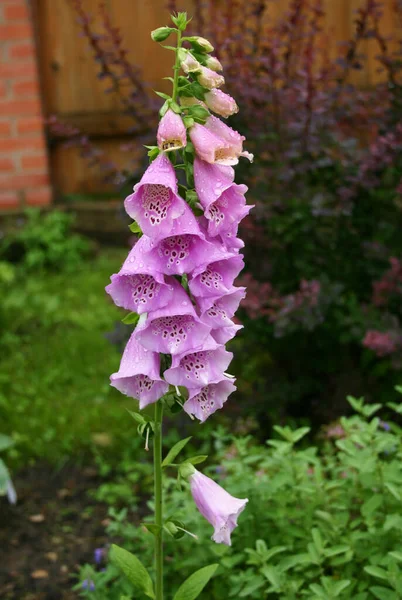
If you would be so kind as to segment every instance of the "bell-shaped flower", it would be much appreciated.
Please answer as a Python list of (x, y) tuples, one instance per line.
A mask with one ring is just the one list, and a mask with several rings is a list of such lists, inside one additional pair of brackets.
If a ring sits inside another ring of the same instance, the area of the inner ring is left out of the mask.
[(231, 144), (227, 142), (222, 138), (213, 133), (203, 125), (196, 123), (189, 130), (190, 139), (194, 146), (196, 154), (203, 160), (212, 164), (234, 165), (238, 163), (238, 157), (233, 151)]
[(238, 276), (244, 265), (243, 257), (240, 254), (232, 255), (227, 258), (209, 263), (194, 270), (191, 280), (189, 282), (189, 287), (191, 292), (196, 298), (203, 297), (218, 297), (228, 293), (232, 290), (234, 279)]
[(147, 349), (156, 352), (175, 355), (200, 349), (209, 335), (210, 327), (202, 323), (196, 313), (189, 297), (183, 288), (175, 279), (173, 285), (173, 296), (168, 305), (156, 311), (149, 313), (145, 322), (136, 332), (136, 339)]
[(148, 167), (139, 183), (135, 185), (133, 194), (127, 197), (124, 204), (126, 212), (138, 223), (143, 233), (154, 239), (159, 239), (168, 235), (172, 229), (174, 220), (184, 213), (187, 206), (185, 202), (177, 193), (177, 180), (174, 168), (167, 156), (162, 152)]
[(181, 355), (175, 355), (172, 360), (172, 366), (165, 371), (163, 375), (167, 382), (176, 386), (184, 386), (188, 388), (198, 388), (221, 380), (233, 357), (233, 354), (225, 350), (223, 346), (218, 345), (211, 337), (208, 337), (201, 350), (187, 354)]
[(248, 499), (239, 499), (232, 496), (214, 481), (195, 469), (193, 473), (190, 477), (190, 485), (193, 498), (198, 509), (202, 515), (214, 528), (213, 541), (231, 546), (231, 533), (237, 526), (237, 519), (246, 506)]
[(238, 224), (234, 223), (232, 227), (228, 230), (223, 232), (219, 236), (225, 248), (230, 252), (237, 252), (245, 246), (244, 241), (237, 236), (238, 232)]
[(160, 376), (160, 358), (158, 353), (149, 351), (136, 341), (136, 331), (134, 331), (129, 340), (124, 351), (121, 361), (119, 371), (111, 375), (111, 385), (117, 389), (122, 393), (128, 396), (139, 400), (140, 410), (149, 404), (158, 401), (168, 390), (169, 386)]
[(201, 66), (199, 70), (195, 74), (199, 84), (206, 88), (210, 90), (212, 89), (221, 87), (226, 82), (223, 76), (218, 74), (217, 72), (205, 66)]
[(206, 129), (224, 141), (230, 146), (232, 153), (237, 159), (242, 156), (248, 158), (252, 163), (253, 159), (253, 155), (249, 152), (243, 151), (243, 143), (246, 138), (236, 131), (224, 123), (218, 118), (212, 115), (207, 120), (205, 124)]
[(234, 290), (225, 295), (217, 298), (198, 298), (197, 302), (200, 312), (200, 316), (201, 320), (213, 329), (224, 327), (230, 327), (234, 324), (231, 320), (238, 308), (241, 301), (245, 296), (246, 287), (232, 288)]
[(182, 48), (179, 54), (181, 65), (182, 70), (187, 74), (191, 74), (200, 71), (202, 67), (200, 63), (194, 57), (190, 52)]
[(211, 337), (219, 344), (225, 345), (229, 341), (234, 338), (238, 331), (243, 328), (243, 325), (233, 323), (233, 320), (230, 325), (222, 327), (215, 328), (211, 330)]
[(176, 114), (172, 109), (168, 109), (160, 121), (157, 132), (157, 141), (159, 149), (166, 152), (173, 151), (185, 147), (187, 142), (186, 128), (180, 115)]
[(205, 93), (205, 102), (208, 108), (215, 113), (225, 118), (237, 113), (239, 109), (234, 99), (229, 95), (218, 89), (211, 89), (209, 92)]
[(197, 194), (204, 211), (204, 215), (208, 221), (208, 233), (211, 237), (233, 231), (233, 226), (237, 226), (242, 219), (248, 214), (252, 207), (246, 205), (245, 194), (248, 188), (244, 185), (238, 185), (233, 182), (234, 176), (233, 168), (219, 165), (213, 165), (206, 162), (195, 156), (194, 165), (194, 178)]
[(189, 389), (189, 397), (183, 406), (184, 411), (189, 415), (193, 415), (202, 422), (219, 409), (221, 409), (231, 393), (235, 391), (236, 387), (232, 378), (225, 377), (222, 372), (220, 382), (211, 383), (201, 388)]

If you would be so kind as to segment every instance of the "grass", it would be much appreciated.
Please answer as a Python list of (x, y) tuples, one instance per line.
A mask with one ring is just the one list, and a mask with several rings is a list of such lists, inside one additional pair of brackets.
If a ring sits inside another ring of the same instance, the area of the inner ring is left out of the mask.
[(69, 457), (84, 461), (89, 454), (103, 452), (117, 455), (132, 442), (134, 424), (127, 418), (126, 407), (130, 407), (131, 400), (124, 397), (109, 386), (109, 375), (119, 367), (120, 350), (106, 339), (105, 334), (113, 329), (123, 316), (103, 291), (111, 274), (118, 270), (126, 254), (126, 249), (104, 249), (95, 260), (83, 262), (81, 268), (73, 273), (47, 273), (18, 277), (6, 311), (5, 342), (1, 347), (0, 412), (1, 431), (12, 436), (16, 443), (10, 458), (18, 463), (32, 462), (39, 458), (55, 463), (61, 463)]

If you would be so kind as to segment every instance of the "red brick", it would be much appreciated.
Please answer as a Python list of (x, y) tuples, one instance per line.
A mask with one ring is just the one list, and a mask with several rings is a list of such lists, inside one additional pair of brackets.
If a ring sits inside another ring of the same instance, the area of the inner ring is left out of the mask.
[(27, 61), (21, 62), (8, 62), (0, 63), (0, 78), (14, 78), (26, 76), (29, 77), (35, 77), (37, 73), (36, 68), (35, 61)]
[(49, 176), (45, 173), (38, 174), (20, 174), (16, 175), (0, 176), (0, 189), (5, 190), (20, 190), (28, 188), (35, 188), (38, 186), (46, 186), (49, 182)]
[(42, 117), (32, 117), (30, 118), (22, 118), (18, 119), (17, 125), (17, 129), (18, 135), (29, 134), (35, 134), (42, 133), (44, 124)]
[(0, 156), (0, 171), (3, 172), (7, 172), (14, 171), (15, 169), (15, 165), (14, 161), (10, 158), (5, 158), (7, 157), (1, 158)]
[(28, 10), (26, 4), (11, 4), (4, 7), (4, 16), (6, 21), (19, 20), (28, 20), (29, 16)]
[(21, 42), (19, 43), (13, 43), (9, 48), (8, 53), (9, 59), (18, 59), (31, 58), (35, 56), (36, 51), (35, 46), (33, 42)]
[(25, 200), (27, 204), (41, 206), (50, 204), (52, 200), (52, 189), (48, 186), (38, 189), (33, 190), (27, 189), (25, 193)]
[(5, 137), (10, 136), (11, 134), (11, 122), (8, 120), (1, 120), (0, 123), (0, 136)]
[(13, 88), (12, 86), (14, 96), (18, 97), (23, 96), (35, 96), (39, 94), (39, 89), (37, 80), (19, 81), (13, 84)]
[(35, 150), (41, 150), (45, 148), (45, 144), (43, 136), (37, 136), (33, 138), (18, 138), (0, 139), (0, 153), (7, 153), (12, 152), (18, 150), (24, 150), (28, 151)]
[(39, 99), (33, 99), (29, 100), (4, 100), (0, 101), (0, 115), (18, 116), (21, 115), (39, 115), (41, 110), (41, 105)]
[(45, 153), (40, 153), (35, 155), (26, 155), (21, 157), (21, 165), (23, 169), (35, 169), (39, 170), (46, 171), (48, 166), (47, 157)]
[(0, 190), (0, 210), (13, 209), (17, 208), (20, 204), (20, 200), (18, 192), (14, 191), (9, 191), (1, 192)]
[(11, 24), (0, 24), (0, 41), (4, 41), (22, 39), (27, 39), (31, 38), (32, 34), (32, 28), (30, 23), (15, 23)]

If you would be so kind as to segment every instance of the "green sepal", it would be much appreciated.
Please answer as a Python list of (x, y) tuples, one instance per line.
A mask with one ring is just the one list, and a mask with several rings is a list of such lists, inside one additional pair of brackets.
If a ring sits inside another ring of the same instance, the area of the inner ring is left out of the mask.
[(137, 234), (141, 234), (142, 236), (142, 231), (140, 227), (137, 222), (134, 221), (134, 222), (129, 225), (129, 228), (132, 233)]
[(159, 148), (158, 147), (154, 147), (148, 151), (148, 156), (150, 160), (150, 162), (153, 162), (158, 156), (160, 152)]
[(163, 117), (166, 113), (170, 107), (169, 106), (168, 100), (167, 99), (160, 109), (159, 112), (160, 117)]
[(161, 530), (161, 527), (158, 525), (154, 523), (147, 523), (145, 522), (141, 524), (151, 533), (155, 536), (159, 534)]
[(204, 124), (210, 115), (210, 112), (206, 108), (199, 104), (194, 104), (194, 105), (187, 107), (186, 106), (187, 114), (195, 119), (196, 121), (202, 123), (200, 124)]
[(183, 118), (183, 122), (187, 130), (188, 129), (189, 129), (194, 125), (195, 121), (192, 117), (186, 116), (184, 117)]
[(194, 474), (196, 470), (193, 465), (190, 462), (186, 461), (179, 465), (179, 472), (180, 478), (187, 480)]
[(172, 15), (171, 14), (171, 19), (176, 26), (177, 26), (180, 31), (184, 31), (191, 20), (191, 19), (187, 20), (187, 13), (185, 12), (179, 12), (176, 16)]
[(147, 570), (138, 558), (129, 552), (112, 543), (112, 545), (109, 554), (110, 561), (119, 569), (120, 569), (136, 589), (144, 592), (149, 598), (154, 599), (155, 597), (152, 580)]
[(200, 569), (188, 577), (175, 594), (173, 600), (195, 600), (200, 594), (209, 581), (215, 573), (219, 565), (217, 564), (213, 564)]
[(186, 200), (191, 207), (195, 207), (196, 204), (199, 203), (199, 199), (196, 191), (194, 190), (187, 190), (186, 195)]
[(208, 455), (198, 455), (185, 460), (184, 462), (189, 463), (193, 465), (199, 464), (205, 461), (208, 457)]
[(162, 45), (163, 48), (166, 49), (176, 52), (177, 48), (173, 46), (167, 45)]
[(171, 99), (171, 96), (168, 95), (162, 92), (161, 92), (154, 90), (154, 93), (160, 97), (165, 100), (167, 100)]
[(122, 320), (123, 323), (129, 325), (134, 324), (136, 326), (140, 318), (140, 316), (139, 314), (134, 312), (131, 312), (125, 316)]
[(146, 418), (141, 414), (134, 411), (131, 411), (127, 409), (127, 411), (134, 420), (140, 425), (145, 424), (148, 422), (148, 419)]
[(192, 436), (189, 437), (182, 440), (181, 440), (174, 445), (169, 451), (162, 463), (162, 467), (166, 467), (170, 465), (186, 445), (191, 439)]

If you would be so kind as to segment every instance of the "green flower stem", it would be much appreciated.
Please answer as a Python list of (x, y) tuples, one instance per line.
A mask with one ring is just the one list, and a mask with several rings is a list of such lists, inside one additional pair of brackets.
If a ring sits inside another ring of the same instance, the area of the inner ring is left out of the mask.
[(178, 80), (180, 68), (179, 53), (179, 49), (181, 48), (182, 40), (182, 33), (178, 28), (177, 33), (176, 58), (175, 60), (174, 71), (173, 89), (172, 94), (172, 100), (177, 103), (178, 85)]
[(162, 504), (163, 500), (162, 493), (162, 433), (163, 405), (160, 399), (155, 405), (154, 453), (154, 480), (155, 524), (159, 527), (155, 535), (155, 561), (156, 583), (155, 581), (156, 600), (163, 600), (163, 508)]

